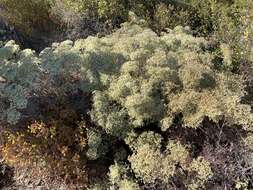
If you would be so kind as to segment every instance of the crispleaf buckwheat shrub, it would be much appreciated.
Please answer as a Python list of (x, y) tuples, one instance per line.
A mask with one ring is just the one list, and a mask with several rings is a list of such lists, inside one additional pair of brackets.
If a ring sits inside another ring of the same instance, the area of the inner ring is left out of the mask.
[[(229, 55), (227, 46), (223, 43), (221, 54), (223, 58), (220, 62), (213, 62), (216, 57), (210, 49), (209, 44), (204, 38), (194, 37), (188, 27), (177, 27), (159, 35), (147, 27), (147, 23), (131, 14), (132, 22), (122, 24), (121, 28), (110, 35), (101, 38), (97, 37), (90, 37), (73, 42), (69, 40), (60, 43), (56, 43), (45, 49), (37, 56), (30, 50), (20, 51), (14, 43), (10, 42), (0, 48), (0, 56), (1, 92), (0, 97), (2, 121), (6, 121), (10, 124), (18, 124), (20, 120), (29, 117), (28, 122), (40, 119), (54, 136), (54, 145), (62, 142), (61, 134), (65, 134), (70, 129), (76, 142), (82, 141), (85, 145), (78, 155), (87, 162), (87, 175), (98, 177), (97, 185), (91, 184), (91, 188), (100, 188), (101, 178), (108, 183), (103, 189), (131, 189), (158, 188), (171, 189), (176, 182), (178, 187), (192, 189), (205, 189), (208, 183), (216, 177), (215, 156), (206, 154), (201, 148), (208, 147), (206, 143), (215, 148), (220, 147), (210, 140), (212, 135), (216, 135), (216, 131), (211, 134), (200, 133), (205, 129), (209, 132), (213, 130), (221, 130), (217, 138), (221, 142), (222, 128), (214, 127), (222, 122), (226, 123), (226, 131), (238, 129), (245, 132), (252, 131), (253, 117), (250, 106), (241, 103), (241, 98), (246, 94), (243, 77), (230, 71)], [(38, 103), (36, 109), (38, 114), (38, 118), (27, 115), (27, 106), (35, 99)], [(83, 118), (87, 123), (83, 132), (75, 135), (76, 123)], [(66, 146), (60, 148), (64, 153), (66, 148), (75, 154), (77, 150), (70, 139)], [(103, 165), (106, 169), (94, 173), (94, 168), (99, 168)], [(59, 131), (54, 135), (54, 125)], [(247, 167), (252, 162), (245, 160)], [(9, 113), (13, 108), (15, 115)]]
[(158, 134), (152, 132), (144, 133), (135, 139), (137, 144), (133, 150), (133, 154), (129, 158), (130, 163), (135, 175), (143, 180), (145, 184), (155, 184), (158, 182), (162, 186), (169, 188), (173, 176), (178, 174), (180, 172), (180, 168), (184, 173), (188, 172), (191, 177), (187, 179), (186, 175), (180, 179), (183, 184), (190, 189), (197, 189), (203, 187), (205, 181), (210, 179), (213, 175), (209, 162), (204, 159), (205, 158), (199, 157), (191, 161), (189, 155), (187, 148), (183, 146), (180, 142), (172, 141), (168, 143), (164, 152), (161, 152), (161, 145), (162, 137)]
[[(188, 156), (188, 149), (178, 142), (173, 143), (166, 139), (150, 135), (146, 137), (148, 144), (133, 139), (142, 138), (137, 131), (145, 130), (153, 125), (158, 130), (166, 131), (170, 129), (178, 115), (182, 114), (182, 123), (184, 127), (198, 128), (206, 117), (217, 123), (222, 120), (232, 127), (238, 125), (243, 126), (245, 130), (251, 130), (253, 118), (250, 106), (239, 103), (245, 94), (243, 77), (230, 72), (229, 63), (224, 53), (224, 59), (221, 63), (221, 69), (217, 70), (213, 63), (214, 55), (208, 51), (208, 43), (202, 38), (196, 38), (191, 35), (188, 28), (177, 27), (159, 37), (149, 29), (132, 23), (125, 23), (120, 30), (109, 36), (101, 39), (104, 44), (110, 44), (111, 51), (124, 55), (125, 61), (116, 74), (106, 77), (108, 81), (102, 90), (95, 90), (93, 98), (93, 107), (91, 112), (92, 120), (104, 129), (106, 133), (124, 140), (130, 147), (133, 153), (129, 158), (132, 169), (136, 177), (142, 179), (147, 186), (158, 181), (167, 188), (171, 185), (171, 177), (179, 175), (176, 170), (178, 164), (189, 174), (182, 177), (182, 183), (190, 189), (204, 188), (205, 183), (212, 178), (213, 174), (210, 163), (200, 156), (191, 160)], [(160, 146), (165, 142), (169, 143), (166, 148)], [(196, 165), (202, 166), (197, 169)], [(87, 46), (84, 42), (83, 47)]]
[[(229, 123), (234, 124), (241, 124), (246, 128), (251, 126), (253, 119), (249, 106), (240, 104), (241, 97), (245, 95), (242, 77), (224, 69), (220, 71), (215, 70), (212, 61), (214, 56), (207, 49), (208, 43), (202, 38), (196, 38), (191, 36), (188, 28), (178, 27), (171, 31), (159, 37), (152, 30), (133, 24), (124, 24), (122, 28), (115, 33), (108, 37), (102, 38), (99, 41), (104, 43), (106, 48), (109, 44), (112, 52), (123, 55), (125, 59), (118, 72), (107, 77), (109, 81), (107, 89), (95, 92), (92, 114), (92, 118), (100, 125), (111, 134), (112, 128), (126, 130), (144, 126), (146, 122), (158, 122), (164, 131), (173, 123), (174, 116), (178, 114), (183, 114), (183, 124), (187, 126), (196, 128), (206, 116), (216, 122), (224, 116)], [(112, 120), (115, 111), (116, 109), (117, 120)], [(87, 45), (84, 43), (81, 45), (85, 48)], [(118, 131), (117, 135), (122, 134)]]
[(32, 50), (27, 49), (21, 51), (18, 45), (16, 45), (14, 41), (10, 41), (0, 48), (0, 75), (1, 79), (0, 88), (0, 117), (1, 121), (6, 120), (12, 124), (16, 124), (21, 116), (19, 110), (26, 109), (28, 102), (28, 98), (32, 96), (34, 90), (40, 88), (39, 83), (40, 78), (39, 77), (40, 70), (39, 65), (39, 61), (35, 54)]

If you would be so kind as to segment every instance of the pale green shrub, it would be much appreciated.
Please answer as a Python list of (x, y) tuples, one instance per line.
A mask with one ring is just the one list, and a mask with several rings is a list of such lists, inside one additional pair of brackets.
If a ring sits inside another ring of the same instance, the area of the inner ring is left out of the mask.
[[(103, 97), (94, 100), (93, 119), (109, 133), (123, 134), (113, 131), (120, 128), (128, 131), (129, 126), (139, 127), (143, 125), (145, 121), (159, 122), (164, 130), (170, 126), (175, 114), (183, 113), (185, 126), (196, 127), (206, 115), (217, 122), (223, 115), (232, 124), (241, 124), (246, 127), (251, 125), (253, 121), (249, 106), (240, 104), (240, 99), (244, 94), (243, 78), (228, 71), (216, 71), (212, 63), (213, 55), (204, 49), (208, 43), (202, 38), (195, 38), (190, 35), (188, 28), (177, 27), (173, 31), (164, 34), (160, 37), (149, 29), (135, 24), (125, 23), (120, 30), (111, 35), (101, 38), (92, 37), (74, 42), (66, 41), (52, 46), (42, 51), (38, 57), (29, 52), (29, 58), (21, 59), (22, 64), (31, 61), (46, 73), (47, 88), (58, 93), (74, 92), (78, 89), (87, 92), (98, 90), (95, 94), (102, 92)], [(9, 59), (12, 53), (4, 53), (3, 61), (10, 67)], [(7, 43), (0, 51), (16, 51), (9, 48)], [(34, 75), (27, 75), (31, 84), (36, 75), (34, 71)], [(26, 72), (18, 69), (18, 72)]]
[[(131, 125), (138, 127), (143, 125), (145, 121), (160, 122), (164, 130), (170, 126), (175, 114), (183, 113), (184, 117), (184, 124), (187, 126), (197, 127), (206, 115), (217, 122), (223, 115), (232, 124), (241, 124), (246, 126), (250, 126), (252, 122), (252, 116), (249, 106), (240, 104), (240, 99), (244, 94), (243, 78), (228, 71), (216, 71), (212, 63), (213, 55), (204, 49), (207, 43), (203, 38), (195, 38), (188, 34), (189, 29), (177, 28), (169, 33), (159, 37), (149, 29), (142, 28), (136, 25), (130, 27), (127, 23), (119, 31), (112, 35), (101, 39), (105, 43), (110, 43), (113, 52), (123, 54), (126, 60), (122, 66), (118, 74), (112, 77), (108, 90), (106, 92), (110, 101), (116, 101), (128, 113)], [(94, 101), (94, 112), (96, 109), (96, 102)]]
[(126, 165), (121, 164), (117, 163), (114, 163), (116, 164), (110, 166), (108, 175), (111, 185), (111, 189), (117, 189), (117, 186), (119, 189), (140, 190), (140, 188), (138, 184), (130, 177), (129, 176), (130, 171), (129, 173), (130, 168)]
[(35, 89), (39, 89), (38, 83), (40, 82), (39, 76), (40, 70), (39, 65), (39, 59), (35, 56), (33, 51), (27, 49), (27, 50), (20, 51), (19, 47), (14, 41), (10, 41), (0, 48), (0, 75), (3, 80), (0, 84), (0, 102), (1, 107), (0, 114), (1, 121), (7, 121), (12, 124), (16, 124), (20, 118), (21, 114), (19, 110), (25, 109), (28, 103), (28, 98), (32, 96)]
[(0, 66), (1, 83), (0, 88), (1, 121), (6, 121), (12, 124), (17, 124), (32, 97), (51, 96), (59, 98), (81, 93), (87, 94), (92, 99), (90, 112), (78, 113), (80, 115), (90, 116), (91, 126), (87, 127), (87, 147), (85, 156), (94, 162), (107, 158), (110, 149), (113, 153), (110, 159), (115, 159), (116, 164), (111, 167), (108, 176), (110, 189), (141, 189), (138, 182), (142, 181), (144, 186), (154, 185), (159, 181), (162, 187), (171, 188), (171, 179), (178, 174), (178, 167), (187, 172), (182, 176), (182, 183), (190, 189), (196, 189), (205, 188), (205, 183), (214, 175), (210, 164), (206, 158), (199, 155), (192, 159), (191, 145), (180, 142), (180, 138), (172, 140), (165, 134), (173, 128), (178, 115), (182, 115), (182, 131), (195, 131), (203, 122), (204, 118), (208, 118), (216, 124), (222, 119), (230, 127), (241, 125), (244, 130), (252, 131), (253, 118), (250, 105), (240, 103), (241, 99), (245, 94), (243, 76), (233, 73), (229, 70), (230, 60), (229, 48), (225, 43), (222, 47), (224, 59), (220, 69), (216, 70), (213, 60), (215, 56), (208, 49), (209, 44), (204, 38), (192, 37), (189, 27), (177, 27), (173, 30), (169, 30), (160, 36), (145, 26), (145, 22), (132, 15), (134, 19), (129, 23), (124, 23), (121, 28), (112, 34), (101, 38), (95, 37), (90, 37), (73, 42), (68, 40), (60, 43), (56, 43), (45, 49), (38, 56), (31, 50), (20, 50), (12, 41), (0, 48), (1, 55)]
[[(213, 175), (209, 162), (204, 159), (201, 156), (189, 163), (189, 153), (186, 147), (178, 142), (174, 141), (169, 141), (165, 151), (161, 153), (161, 145), (156, 139), (158, 135), (151, 132), (140, 135), (136, 140), (138, 142), (135, 144), (130, 142), (135, 145), (133, 149), (134, 154), (130, 156), (129, 159), (132, 168), (136, 176), (143, 180), (147, 184), (154, 184), (158, 181), (169, 188), (171, 178), (177, 173), (177, 169), (178, 165), (183, 168), (183, 170), (193, 174), (191, 177), (191, 181), (189, 185), (187, 180), (182, 182), (190, 189), (197, 189), (203, 186), (206, 180), (210, 179)], [(160, 139), (161, 142), (161, 136)]]

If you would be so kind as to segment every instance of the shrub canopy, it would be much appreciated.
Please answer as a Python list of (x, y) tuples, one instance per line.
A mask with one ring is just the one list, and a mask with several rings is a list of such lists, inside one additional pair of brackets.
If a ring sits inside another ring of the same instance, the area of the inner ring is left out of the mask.
[[(0, 72), (1, 80), (0, 87), (1, 123), (12, 125), (19, 124), (19, 120), (24, 120), (28, 117), (33, 121), (33, 115), (27, 115), (30, 101), (34, 98), (55, 96), (60, 97), (80, 92), (90, 94), (92, 101), (92, 106), (89, 115), (94, 126), (86, 129), (88, 147), (86, 154), (88, 160), (95, 160), (104, 158), (115, 142), (120, 142), (129, 147), (131, 154), (125, 155), (124, 151), (120, 151), (114, 159), (115, 164), (111, 166), (108, 176), (110, 182), (109, 186), (116, 188), (139, 189), (138, 178), (147, 186), (158, 182), (165, 188), (169, 188), (171, 178), (178, 174), (178, 167), (187, 172), (182, 179), (182, 183), (190, 189), (204, 188), (205, 183), (213, 176), (211, 165), (203, 156), (199, 155), (193, 157), (188, 147), (177, 139), (172, 140), (162, 134), (174, 127), (177, 119), (182, 116), (181, 123), (185, 130), (192, 130), (200, 127), (206, 117), (217, 124), (222, 120), (232, 127), (242, 126), (244, 130), (252, 131), (253, 117), (250, 106), (241, 103), (241, 99), (245, 94), (243, 77), (230, 71), (230, 56), (226, 54), (221, 62), (214, 64), (215, 54), (210, 50), (210, 44), (202, 37), (193, 37), (188, 27), (177, 27), (159, 35), (148, 28), (143, 20), (135, 19), (131, 22), (122, 24), (121, 28), (115, 32), (102, 38), (92, 37), (78, 40), (74, 42), (70, 40), (54, 44), (36, 55), (33, 51), (28, 49), (22, 50), (12, 40), (0, 48)], [(151, 125), (154, 129), (150, 130)]]

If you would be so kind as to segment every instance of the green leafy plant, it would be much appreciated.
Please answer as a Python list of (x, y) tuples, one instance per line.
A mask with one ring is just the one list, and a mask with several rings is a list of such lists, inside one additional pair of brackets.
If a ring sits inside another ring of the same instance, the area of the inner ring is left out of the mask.
[(45, 32), (49, 31), (49, 24), (54, 25), (54, 21), (50, 18), (50, 10), (49, 1), (47, 0), (37, 0), (33, 1), (25, 0), (18, 1), (12, 0), (1, 0), (0, 3), (2, 7), (1, 16), (5, 19), (12, 25), (13, 25), (26, 34), (26, 35), (30, 35), (37, 30), (37, 31), (41, 32)]

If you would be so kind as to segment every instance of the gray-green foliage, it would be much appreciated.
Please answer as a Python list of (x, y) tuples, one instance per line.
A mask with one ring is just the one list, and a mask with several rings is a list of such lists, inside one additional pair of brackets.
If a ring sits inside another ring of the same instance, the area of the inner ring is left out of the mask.
[(104, 156), (108, 151), (108, 147), (109, 149), (110, 143), (108, 138), (104, 133), (104, 132), (99, 130), (93, 129), (88, 129), (87, 132), (87, 141), (88, 149), (86, 153), (87, 158), (90, 160), (95, 160)]
[[(190, 161), (190, 155), (186, 147), (179, 142), (170, 140), (162, 153), (161, 146), (161, 142), (163, 139), (160, 135), (153, 132), (146, 132), (136, 138), (132, 136), (127, 139), (127, 142), (132, 145), (132, 149), (133, 153), (128, 160), (130, 161), (132, 170), (133, 170), (136, 176), (143, 180), (144, 184), (155, 184), (157, 181), (162, 184), (169, 189), (172, 176), (178, 173), (178, 166), (180, 166), (183, 170), (193, 174), (190, 180), (184, 179), (182, 178), (181, 182), (185, 184), (188, 189), (197, 189), (203, 186), (206, 180), (210, 179), (213, 175), (209, 162), (202, 157)], [(128, 140), (131, 138), (131, 141)]]
[(21, 116), (20, 110), (25, 109), (28, 103), (28, 98), (32, 96), (34, 90), (38, 89), (39, 77), (40, 70), (39, 65), (39, 60), (34, 54), (34, 52), (28, 49), (21, 51), (18, 45), (16, 45), (14, 41), (8, 41), (0, 50), (0, 75), (1, 79), (0, 88), (0, 117), (1, 121), (6, 120), (12, 124), (16, 124)]
[(119, 65), (114, 64), (118, 59), (118, 64), (122, 61), (122, 56), (117, 54), (111, 53), (109, 47), (103, 46), (99, 40), (90, 36), (89, 38), (82, 40), (76, 41), (74, 44), (72, 41), (68, 40), (61, 43), (57, 43), (53, 44), (51, 48), (47, 48), (40, 53), (40, 56), (42, 60), (42, 66), (50, 75), (51, 79), (55, 79), (53, 78), (56, 77), (65, 81), (57, 85), (62, 91), (69, 92), (74, 91), (78, 88), (84, 91), (89, 92), (103, 87), (103, 83), (106, 83), (107, 78), (110, 76)]
[[(0, 48), (0, 58), (1, 63), (0, 67), (1, 85), (1, 108), (1, 120), (6, 120), (12, 124), (16, 124), (21, 116), (19, 110), (25, 109), (27, 106), (27, 98), (31, 96), (48, 95), (52, 94), (59, 95), (76, 92), (79, 89), (85, 92), (91, 92), (97, 89), (102, 89), (106, 84), (111, 76), (119, 67), (124, 58), (123, 56), (116, 53), (110, 53), (109, 45), (108, 46), (101, 46), (99, 40), (95, 38), (88, 38), (88, 39), (77, 41), (75, 44), (71, 41), (65, 41), (61, 43), (56, 43), (45, 49), (38, 55), (29, 49), (21, 51), (18, 46), (12, 41), (9, 42), (4, 46)], [(85, 44), (85, 49), (79, 46), (80, 44)], [(93, 48), (93, 46), (97, 46), (97, 48)]]
[(108, 96), (107, 96), (100, 91), (95, 91), (94, 94), (93, 101), (94, 109), (92, 112), (92, 119), (96, 120), (99, 125), (102, 126), (106, 133), (116, 136), (125, 136), (129, 130), (128, 121), (128, 116), (126, 110), (120, 109), (120, 107), (115, 106), (108, 98)]
[[(141, 23), (137, 21), (123, 24), (121, 29), (112, 34), (102, 38), (90, 37), (73, 42), (69, 41), (54, 44), (44, 50), (37, 56), (30, 50), (20, 51), (17, 45), (10, 42), (0, 49), (1, 61), (1, 76), (6, 79), (8, 83), (1, 83), (2, 89), (6, 88), (3, 93), (2, 98), (8, 98), (12, 104), (8, 107), (9, 119), (17, 121), (16, 111), (26, 107), (25, 90), (32, 92), (34, 87), (43, 86), (48, 87), (43, 91), (52, 91), (58, 94), (73, 92), (79, 89), (88, 92), (94, 92), (93, 107), (91, 114), (94, 121), (102, 127), (106, 132), (115, 136), (125, 136), (131, 129), (143, 126), (145, 122), (158, 122), (165, 131), (172, 123), (175, 114), (182, 113), (185, 126), (197, 127), (206, 115), (217, 122), (223, 115), (232, 124), (241, 124), (246, 127), (252, 124), (253, 118), (249, 106), (240, 104), (240, 100), (244, 93), (243, 78), (226, 70), (216, 71), (212, 62), (213, 56), (206, 48), (209, 43), (202, 38), (196, 38), (191, 35), (188, 28), (177, 27), (159, 36), (151, 30), (135, 23)], [(40, 85), (36, 83), (39, 78), (44, 78)]]
[(130, 177), (129, 172), (130, 174), (130, 170), (129, 166), (123, 164), (115, 163), (115, 164), (110, 166), (108, 176), (109, 176), (109, 180), (111, 185), (110, 189), (119, 189), (117, 188), (124, 190), (122, 189), (136, 190), (140, 190), (139, 184), (135, 182), (135, 180)]
[(209, 162), (199, 155), (196, 159), (191, 158), (187, 146), (176, 140), (169, 140), (154, 132), (137, 133), (138, 130), (151, 124), (161, 131), (165, 131), (172, 126), (175, 116), (181, 113), (184, 127), (197, 128), (206, 116), (217, 123), (223, 117), (229, 125), (238, 124), (248, 130), (252, 130), (253, 116), (249, 105), (241, 104), (241, 99), (245, 94), (243, 77), (229, 71), (229, 55), (225, 52), (227, 46), (223, 45), (224, 60), (219, 71), (213, 63), (214, 56), (208, 49), (208, 42), (203, 38), (197, 38), (192, 36), (189, 28), (177, 27), (159, 36), (150, 29), (144, 26), (145, 22), (136, 20), (129, 23), (124, 23), (121, 28), (112, 34), (101, 38), (95, 37), (90, 37), (73, 42), (67, 41), (56, 43), (42, 51), (39, 55), (35, 55), (31, 50), (21, 50), (12, 41), (0, 48), (0, 90), (1, 120), (5, 120), (12, 124), (16, 124), (22, 116), (22, 110), (26, 108), (29, 102), (29, 98), (44, 95), (64, 95), (82, 91), (92, 95), (91, 121), (98, 126), (87, 130), (88, 145), (87, 156), (92, 161), (106, 155), (110, 140), (120, 140), (130, 146), (132, 153), (128, 158), (131, 167), (120, 163), (124, 153), (115, 156), (116, 164), (110, 167), (109, 179), (111, 183), (111, 189), (139, 189), (136, 180), (128, 175), (132, 172), (147, 185), (153, 184), (159, 181), (165, 186), (169, 187), (171, 177), (177, 174), (178, 165), (188, 172), (191, 180), (186, 177), (183, 180), (184, 184), (191, 189), (203, 188), (205, 182), (213, 176)]
[(96, 159), (100, 156), (99, 151), (99, 149), (101, 145), (102, 141), (101, 133), (95, 131), (89, 130), (87, 133), (88, 138), (88, 142), (89, 150), (87, 152), (87, 157), (92, 160), (95, 159)]
[[(166, 130), (172, 123), (174, 116), (179, 113), (183, 113), (183, 121), (186, 126), (197, 127), (206, 115), (207, 116), (217, 122), (223, 115), (232, 124), (241, 124), (247, 127), (252, 124), (253, 118), (248, 105), (240, 104), (240, 100), (244, 93), (244, 86), (242, 77), (224, 69), (220, 71), (215, 70), (212, 61), (213, 55), (205, 49), (209, 44), (202, 38), (196, 38), (191, 36), (188, 28), (178, 27), (171, 31), (165, 33), (160, 37), (149, 29), (133, 24), (123, 24), (123, 27), (112, 35), (100, 39), (100, 41), (111, 45), (111, 51), (123, 55), (125, 60), (120, 69), (116, 74), (110, 77), (107, 89), (103, 89), (100, 93), (104, 102), (98, 103), (95, 97), (92, 114), (94, 120), (108, 131), (108, 126), (125, 129), (125, 127), (135, 128), (143, 126), (145, 122), (159, 122), (163, 130)], [(118, 114), (122, 113), (117, 122), (107, 119), (116, 109)], [(110, 105), (106, 111), (101, 109), (102, 104)], [(120, 126), (123, 121), (125, 122), (124, 127)]]

